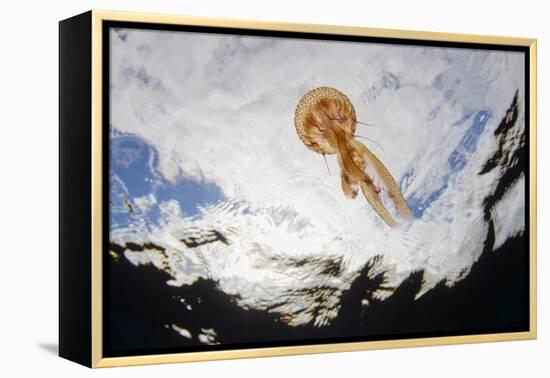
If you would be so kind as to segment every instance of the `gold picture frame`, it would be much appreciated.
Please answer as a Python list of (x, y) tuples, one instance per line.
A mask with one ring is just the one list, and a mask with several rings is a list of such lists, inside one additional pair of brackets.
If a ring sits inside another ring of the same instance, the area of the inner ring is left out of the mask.
[[(94, 10), (60, 23), (60, 63), (61, 191), (61, 195), (60, 264), (60, 355), (64, 357), (91, 367), (106, 367), (289, 355), (410, 347), (535, 339), (537, 334), (536, 259), (536, 187), (536, 121), (537, 112), (536, 67), (537, 39), (412, 31), (345, 26), (251, 21), (168, 15), (102, 11)], [(111, 357), (103, 356), (103, 282), (105, 186), (104, 175), (108, 162), (103, 161), (105, 145), (103, 108), (105, 104), (103, 74), (105, 60), (104, 37), (106, 22), (120, 22), (161, 25), (179, 25), (247, 30), (299, 33), (333, 36), (351, 36), (406, 40), (412, 42), (435, 42), (522, 47), (528, 56), (528, 79), (529, 109), (525, 111), (529, 127), (528, 206), (529, 265), (529, 329), (525, 331), (467, 335), (331, 343), (203, 351)], [(75, 178), (71, 174), (82, 167), (72, 167), (67, 154), (77, 152), (64, 145), (79, 137), (89, 148), (91, 168), (82, 174), (90, 178), (78, 185), (91, 196), (81, 217), (90, 218), (74, 223), (79, 215), (71, 213), (69, 207), (82, 196), (83, 192), (71, 192)], [(78, 63), (79, 59), (89, 67), (89, 77), (84, 77), (82, 72), (68, 73), (70, 62)], [(69, 233), (88, 235), (85, 239), (67, 240)], [(76, 100), (85, 113), (70, 113)], [(77, 127), (73, 121), (88, 122), (91, 126), (78, 125), (84, 131), (68, 130)], [(75, 82), (81, 83), (79, 89), (68, 94)], [(87, 49), (90, 54), (81, 54), (79, 49)], [(83, 33), (82, 40), (78, 39), (78, 33)], [(82, 254), (80, 258), (69, 254)], [(83, 298), (75, 300), (79, 294)], [(82, 90), (83, 97), (77, 94)]]

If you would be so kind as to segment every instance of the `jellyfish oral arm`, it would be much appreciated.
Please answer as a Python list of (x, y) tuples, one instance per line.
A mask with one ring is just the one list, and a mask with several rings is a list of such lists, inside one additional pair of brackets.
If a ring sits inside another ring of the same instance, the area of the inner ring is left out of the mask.
[[(365, 155), (364, 150), (358, 146), (365, 147), (337, 127), (333, 129), (337, 145), (338, 158), (342, 171), (342, 188), (345, 195), (350, 198), (354, 198), (357, 194), (357, 185), (361, 188), (363, 194), (367, 201), (389, 227), (395, 227), (396, 223), (389, 212), (384, 206), (380, 198), (380, 194), (382, 187), (376, 184), (384, 184), (384, 180), (380, 176), (378, 171), (370, 169), (366, 172), (362, 168), (366, 166)], [(370, 177), (367, 172), (371, 173)]]
[(359, 186), (358, 184), (351, 181), (351, 180), (344, 170), (342, 170), (341, 173), (341, 183), (342, 189), (344, 193), (347, 197), (352, 199), (356, 198), (357, 194), (358, 194)]
[(363, 194), (369, 203), (384, 221), (388, 226), (395, 227), (397, 223), (392, 217), (390, 213), (384, 206), (380, 197), (381, 193), (386, 193), (403, 219), (407, 219), (411, 217), (411, 212), (397, 184), (387, 169), (381, 162), (366, 146), (354, 139), (343, 130), (336, 126), (331, 129), (335, 137), (329, 139), (332, 143), (336, 144), (335, 149), (337, 152), (339, 164), (342, 170), (342, 189), (345, 195), (350, 198), (355, 198), (357, 191), (357, 185), (361, 188)]
[(371, 206), (378, 214), (387, 225), (391, 227), (396, 227), (396, 223), (389, 212), (384, 206), (381, 201), (378, 193), (373, 190), (371, 186), (367, 185), (365, 182), (361, 182), (360, 186), (363, 193), (367, 201)]
[[(352, 150), (355, 148), (353, 139), (351, 135), (347, 135), (342, 129), (336, 126), (330, 130), (334, 137), (329, 139), (335, 150), (338, 151), (339, 158), (339, 162), (341, 165), (341, 169), (345, 171), (350, 178), (354, 181), (370, 181), (370, 178), (367, 177), (365, 173), (361, 168), (362, 162), (355, 162)], [(355, 154), (357, 159), (358, 154)]]
[(403, 219), (409, 219), (412, 217), (412, 213), (397, 183), (388, 170), (380, 160), (365, 146), (359, 143), (362, 146), (358, 147), (362, 150), (362, 155), (365, 156), (366, 162), (366, 170), (372, 172), (370, 176), (376, 178), (376, 181), (380, 182), (383, 188), (387, 193), (400, 215)]

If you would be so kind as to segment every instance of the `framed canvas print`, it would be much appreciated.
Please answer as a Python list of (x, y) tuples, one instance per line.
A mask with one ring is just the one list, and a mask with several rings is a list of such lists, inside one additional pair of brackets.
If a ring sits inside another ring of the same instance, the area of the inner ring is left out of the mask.
[(60, 22), (60, 356), (91, 367), (97, 367), (525, 339), (536, 338), (536, 41), (532, 39), (464, 35), (319, 25), (307, 25), (93, 11)]

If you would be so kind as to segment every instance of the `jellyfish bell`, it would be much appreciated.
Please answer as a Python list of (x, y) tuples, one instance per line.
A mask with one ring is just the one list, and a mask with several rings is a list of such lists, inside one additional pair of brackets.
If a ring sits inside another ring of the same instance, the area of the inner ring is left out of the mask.
[(369, 203), (387, 225), (393, 227), (398, 225), (383, 204), (380, 196), (386, 193), (395, 206), (401, 217), (407, 219), (411, 217), (411, 212), (395, 181), (387, 169), (375, 155), (364, 145), (355, 139), (357, 120), (354, 106), (346, 95), (336, 89), (328, 87), (320, 87), (309, 91), (300, 100), (296, 108), (294, 122), (298, 137), (308, 149), (323, 155), (336, 154), (341, 173), (341, 182), (342, 190), (347, 197), (352, 198), (356, 197), (360, 188)]
[(348, 134), (353, 135), (355, 134), (357, 122), (355, 110), (351, 102), (347, 96), (341, 92), (333, 88), (327, 87), (320, 87), (309, 91), (303, 96), (296, 107), (295, 116), (295, 125), (297, 133), (302, 142), (312, 151), (323, 154), (335, 154), (337, 149), (330, 141), (334, 142), (333, 137), (335, 127), (338, 127)]

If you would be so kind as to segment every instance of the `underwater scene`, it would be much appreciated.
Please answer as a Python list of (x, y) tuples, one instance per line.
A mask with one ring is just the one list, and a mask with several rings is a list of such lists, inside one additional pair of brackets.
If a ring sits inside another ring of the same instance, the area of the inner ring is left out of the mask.
[(109, 29), (109, 227), (104, 276), (104, 352), (109, 356), (187, 351), (521, 331), (528, 329), (528, 254), (526, 228), (527, 169), (525, 56), (523, 52), (493, 50), (123, 28)]

